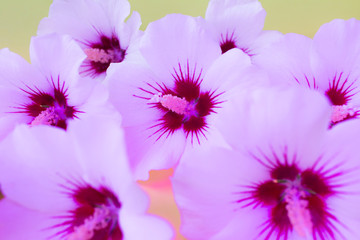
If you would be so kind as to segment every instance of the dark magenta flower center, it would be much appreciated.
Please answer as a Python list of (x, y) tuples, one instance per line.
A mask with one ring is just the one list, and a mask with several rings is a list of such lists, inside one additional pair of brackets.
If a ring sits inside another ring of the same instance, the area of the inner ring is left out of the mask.
[(328, 198), (335, 194), (335, 192), (329, 182), (330, 177), (327, 177), (319, 171), (312, 169), (300, 170), (295, 163), (289, 164), (286, 159), (285, 164), (277, 160), (271, 167), (270, 172), (271, 179), (260, 183), (250, 187), (251, 189), (245, 198), (238, 200), (238, 203), (244, 203), (244, 207), (252, 206), (255, 208), (261, 206), (269, 209), (269, 219), (263, 224), (263, 228), (258, 236), (263, 235), (268, 239), (275, 234), (276, 239), (287, 239), (290, 232), (295, 231), (300, 236), (323, 240), (330, 239), (335, 240), (334, 233), (338, 230), (334, 227), (334, 223), (338, 220), (329, 211), (326, 202)]
[(333, 105), (339, 105), (339, 106), (348, 104), (349, 100), (356, 94), (352, 92), (357, 88), (354, 86), (354, 82), (349, 83), (347, 78), (343, 80), (342, 79), (343, 73), (340, 73), (339, 76), (335, 76), (332, 81), (329, 82), (329, 86), (325, 93), (325, 94), (329, 99)]
[(107, 69), (111, 63), (118, 63), (123, 61), (125, 57), (126, 53), (126, 49), (122, 49), (120, 43), (119, 39), (114, 34), (110, 37), (104, 36), (106, 35), (101, 35), (98, 42), (86, 44), (89, 47), (84, 49), (85, 54), (87, 55), (87, 59), (82, 63), (82, 69), (81, 73), (95, 77), (100, 74), (105, 73)]
[(75, 240), (79, 239), (86, 240), (123, 240), (123, 233), (119, 226), (118, 220), (121, 204), (116, 196), (109, 188), (102, 186), (95, 188), (88, 184), (84, 184), (81, 186), (76, 186), (69, 194), (75, 203), (77, 207), (69, 212), (69, 216), (64, 216), (69, 219), (56, 226), (65, 228), (57, 234), (61, 235), (70, 240)]
[(332, 81), (329, 82), (329, 86), (325, 93), (325, 94), (333, 105), (333, 109), (332, 120), (331, 126), (343, 121), (350, 119), (356, 118), (359, 114), (359, 110), (348, 105), (351, 98), (358, 92), (353, 92), (357, 89), (354, 85), (355, 82), (349, 82), (348, 76), (343, 80), (343, 73), (338, 74), (340, 75), (334, 77)]
[(223, 54), (230, 50), (234, 48), (236, 48), (235, 42), (234, 42), (230, 40), (226, 40), (226, 41), (220, 43), (220, 46)]
[(234, 36), (234, 32), (230, 33), (232, 34), (227, 33), (226, 35), (222, 34), (221, 35), (220, 46), (222, 53), (223, 54), (227, 52), (232, 49), (237, 48), (241, 50), (250, 57), (254, 56), (254, 55), (249, 48), (245, 47), (237, 46), (236, 41), (236, 37)]
[(148, 100), (148, 104), (162, 113), (162, 117), (157, 121), (159, 122), (150, 128), (155, 130), (154, 134), (159, 134), (158, 139), (164, 135), (168, 136), (178, 130), (182, 129), (185, 133), (187, 137), (191, 136), (191, 142), (195, 136), (198, 142), (200, 142), (200, 136), (205, 136), (206, 129), (208, 128), (206, 120), (206, 117), (212, 113), (215, 113), (215, 109), (222, 102), (217, 99), (222, 93), (217, 94), (213, 90), (201, 91), (201, 83), (202, 82), (201, 73), (197, 74), (194, 68), (194, 72), (190, 72), (189, 63), (185, 71), (182, 70), (179, 63), (179, 70), (173, 75), (174, 79), (174, 86), (170, 88), (163, 84), (156, 84), (156, 86), (148, 84), (151, 88), (150, 90), (140, 89), (144, 92), (153, 96), (147, 97), (135, 96)]
[(222, 55), (223, 54), (232, 49), (237, 47), (235, 43), (236, 42), (234, 36), (234, 32), (231, 33), (233, 34), (228, 34), (228, 33), (225, 35), (221, 34), (221, 38), (220, 45), (222, 51)]
[[(328, 88), (324, 92), (325, 95), (329, 100), (333, 107), (333, 111), (332, 113), (330, 127), (331, 127), (340, 122), (341, 122), (358, 117), (360, 113), (359, 109), (353, 106), (349, 105), (349, 103), (354, 95), (357, 94), (355, 83), (355, 81), (349, 82), (349, 76), (345, 77), (342, 71), (339, 75), (335, 75), (332, 80), (329, 81)], [(319, 90), (319, 87), (314, 76), (312, 80), (305, 75), (306, 85), (311, 89)], [(295, 81), (299, 84), (301, 84), (299, 80), (295, 76)]]
[(29, 123), (31, 126), (38, 125), (49, 125), (59, 127), (65, 129), (67, 128), (67, 119), (72, 119), (76, 118), (76, 113), (79, 111), (73, 106), (68, 106), (68, 99), (67, 90), (64, 82), (61, 86), (59, 78), (57, 84), (53, 83), (52, 85), (53, 89), (51, 92), (46, 92), (42, 91), (35, 87), (35, 89), (28, 87), (28, 89), (22, 89), (28, 96), (31, 102), (15, 108), (22, 109), (17, 113), (24, 113), (33, 118), (33, 120)]

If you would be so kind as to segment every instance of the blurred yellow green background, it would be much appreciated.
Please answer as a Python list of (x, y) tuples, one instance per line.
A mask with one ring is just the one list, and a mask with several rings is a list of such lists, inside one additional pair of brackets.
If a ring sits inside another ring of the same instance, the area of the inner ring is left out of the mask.
[[(265, 29), (270, 30), (278, 30), (284, 33), (293, 32), (306, 35), (312, 37), (321, 25), (336, 18), (340, 18), (344, 19), (355, 18), (360, 19), (360, 0), (260, 0), (267, 13)], [(31, 36), (35, 36), (38, 22), (48, 14), (48, 9), (52, 1), (48, 0), (0, 0), (0, 48), (7, 48), (23, 56), (24, 58), (29, 59), (28, 48)], [(131, 5), (133, 10), (137, 11), (141, 14), (143, 23), (142, 29), (145, 29), (148, 23), (164, 16), (170, 13), (181, 13), (196, 16), (204, 16), (208, 0), (130, 0)], [(163, 171), (152, 175), (152, 181), (144, 183), (142, 183), (143, 188), (151, 194), (152, 202), (150, 212), (156, 213), (171, 220), (177, 229), (180, 224), (180, 218), (174, 202), (168, 178), (172, 171)], [(178, 234), (177, 239), (183, 239)]]

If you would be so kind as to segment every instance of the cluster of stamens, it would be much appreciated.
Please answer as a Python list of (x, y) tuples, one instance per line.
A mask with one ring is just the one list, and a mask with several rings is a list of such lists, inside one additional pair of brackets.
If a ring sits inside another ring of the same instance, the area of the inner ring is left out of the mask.
[(308, 237), (312, 235), (313, 224), (311, 218), (311, 214), (308, 208), (308, 202), (306, 199), (307, 195), (311, 193), (301, 186), (301, 179), (299, 175), (295, 180), (274, 180), (275, 183), (285, 184), (286, 188), (283, 193), (283, 200), (287, 203), (286, 205), (287, 215), (293, 228), (300, 236), (304, 237)]
[(94, 209), (94, 214), (85, 220), (83, 224), (74, 228), (74, 232), (72, 233), (68, 236), (68, 240), (90, 240), (94, 237), (94, 232), (98, 230), (104, 229), (106, 228), (113, 217), (113, 215), (109, 208), (105, 206), (101, 206)]
[(121, 62), (123, 58), (123, 52), (112, 50), (114, 49), (107, 49), (107, 50), (96, 48), (87, 48), (89, 49), (85, 49), (84, 51), (90, 61), (97, 62), (105, 64), (108, 63), (117, 62)]
[(40, 112), (40, 114), (34, 118), (32, 122), (31, 121), (30, 126), (43, 125), (49, 125), (56, 126), (60, 120), (68, 118), (66, 116), (66, 108), (62, 106), (59, 106), (59, 104), (55, 103), (54, 106), (42, 105), (40, 105), (44, 110)]
[(123, 61), (125, 57), (126, 53), (126, 48), (122, 48), (120, 45), (120, 42), (116, 34), (114, 34), (111, 36), (106, 36), (101, 34), (96, 42), (86, 44), (84, 51), (87, 57), (82, 64), (81, 68), (80, 73), (88, 76), (95, 77), (106, 72), (111, 63), (119, 63)]
[(68, 106), (68, 98), (67, 89), (64, 82), (60, 82), (60, 77), (58, 75), (57, 84), (51, 76), (52, 86), (52, 91), (43, 91), (37, 88), (38, 87), (31, 88), (28, 86), (21, 90), (28, 96), (29, 100), (26, 104), (22, 104), (19, 106), (14, 106), (14, 108), (19, 110), (13, 113), (22, 113), (32, 118), (28, 123), (31, 126), (44, 125), (55, 126), (66, 130), (67, 126), (67, 120), (77, 118), (76, 114), (80, 112), (76, 108), (75, 106)]
[(184, 97), (182, 98), (175, 96), (174, 96), (170, 94), (162, 95), (162, 93), (156, 93), (150, 100), (151, 103), (159, 103), (165, 108), (173, 112), (178, 114), (183, 115), (187, 118), (188, 118), (192, 116), (197, 116), (196, 106), (196, 102), (188, 102)]
[(43, 111), (36, 117), (33, 120), (30, 124), (30, 126), (43, 125), (56, 125), (58, 121), (60, 118), (55, 109), (52, 105), (51, 107), (48, 107)]
[(66, 219), (60, 224), (53, 227), (57, 228), (61, 228), (56, 235), (62, 239), (71, 240), (81, 240), (110, 239), (123, 240), (123, 233), (120, 227), (119, 220), (119, 213), (121, 206), (117, 196), (109, 188), (102, 186), (95, 188), (85, 183), (82, 185), (69, 181), (69, 184), (75, 184), (73, 189), (69, 188), (70, 192), (69, 191), (70, 196), (74, 201), (76, 207), (69, 211), (69, 214), (60, 217)]
[(262, 225), (260, 233), (258, 235), (258, 239), (290, 239), (289, 234), (293, 232), (302, 239), (306, 239), (335, 240), (336, 223), (339, 223), (337, 219), (331, 212), (327, 204), (327, 199), (332, 196), (335, 192), (331, 183), (332, 179), (341, 175), (334, 169), (323, 171), (323, 166), (320, 166), (321, 170), (317, 170), (313, 167), (302, 170), (296, 165), (297, 157), (292, 155), (292, 162), (289, 162), (289, 157), (286, 151), (282, 156), (272, 155), (275, 159), (269, 158), (264, 154), (265, 160), (254, 155), (255, 159), (266, 166), (270, 167), (270, 179), (249, 187), (250, 191), (240, 192), (245, 195), (236, 202), (246, 207), (252, 206), (255, 208), (260, 206), (268, 209), (268, 218)]
[(331, 120), (333, 124), (344, 120), (348, 118), (351, 118), (355, 116), (357, 111), (355, 108), (350, 107), (346, 105), (333, 105), (332, 107), (332, 111)]

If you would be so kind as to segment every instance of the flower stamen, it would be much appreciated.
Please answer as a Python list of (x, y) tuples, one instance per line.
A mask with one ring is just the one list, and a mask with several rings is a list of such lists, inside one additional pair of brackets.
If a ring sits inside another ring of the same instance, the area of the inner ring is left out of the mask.
[(197, 116), (196, 106), (196, 102), (188, 102), (184, 97), (182, 98), (169, 94), (163, 95), (159, 93), (153, 96), (150, 101), (154, 103), (159, 103), (164, 107), (169, 110), (173, 112), (181, 115), (185, 115), (187, 117), (193, 116)]
[(285, 189), (285, 195), (284, 199), (286, 203), (287, 214), (292, 225), (294, 229), (300, 236), (305, 237), (312, 235), (312, 231), (313, 225), (311, 220), (311, 216), (310, 212), (308, 208), (308, 201), (303, 198), (307, 197), (305, 192), (295, 187)]
[(349, 117), (353, 117), (355, 115), (356, 111), (356, 110), (348, 106), (344, 105), (333, 105), (332, 108), (332, 112), (331, 119), (332, 123), (336, 123), (341, 121)]
[(276, 183), (283, 184), (286, 188), (283, 193), (283, 200), (287, 203), (286, 205), (287, 215), (294, 230), (302, 237), (308, 237), (312, 235), (313, 224), (311, 218), (311, 214), (308, 208), (308, 201), (306, 200), (307, 194), (316, 194), (310, 190), (305, 189), (301, 184), (301, 177), (302, 176), (298, 175), (295, 180), (282, 179), (278, 180), (272, 180)]
[(50, 107), (45, 107), (47, 108), (43, 111), (36, 117), (34, 119), (30, 124), (30, 126), (43, 125), (56, 125), (60, 118), (60, 117), (55, 109), (56, 108), (52, 106)]
[(87, 56), (87, 58), (91, 61), (103, 63), (106, 63), (113, 62), (114, 59), (115, 61), (116, 56), (115, 51), (110, 49), (108, 50), (101, 49), (95, 48), (88, 48), (90, 49), (85, 49), (84, 51)]
[(88, 240), (92, 239), (96, 230), (100, 230), (106, 228), (113, 217), (113, 215), (109, 208), (105, 206), (101, 206), (94, 209), (94, 214), (85, 220), (83, 224), (74, 228), (74, 232), (69, 235), (68, 240)]

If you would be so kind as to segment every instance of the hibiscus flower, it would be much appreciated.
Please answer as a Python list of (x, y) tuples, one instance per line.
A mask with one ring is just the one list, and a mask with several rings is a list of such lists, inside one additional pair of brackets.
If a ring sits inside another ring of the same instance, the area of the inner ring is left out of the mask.
[[(148, 207), (148, 198), (135, 182), (128, 167), (124, 146), (122, 132), (119, 128), (117, 122), (110, 118), (102, 117), (93, 117), (69, 126), (68, 133), (56, 128), (47, 128), (42, 126), (35, 128), (19, 127), (3, 141), (0, 148), (6, 151), (1, 159), (1, 177), (2, 189), (7, 200), (29, 209), (23, 214), (38, 214), (35, 221), (30, 222), (24, 219), (23, 223), (33, 227), (24, 226), (23, 230), (30, 229), (31, 235), (38, 234), (34, 239), (60, 239), (83, 240), (106, 239), (118, 240), (135, 239), (145, 239), (149, 236), (159, 239), (171, 239), (172, 232), (169, 226), (159, 218), (145, 214)], [(12, 229), (2, 231), (2, 237), (10, 239)], [(6, 213), (13, 211), (19, 215), (17, 208), (10, 207)], [(89, 129), (93, 129), (90, 139), (88, 133)]]
[(84, 76), (88, 76), (92, 78), (104, 79), (107, 68), (113, 63), (120, 63), (137, 55), (136, 41), (141, 34), (139, 28), (141, 24), (140, 15), (136, 12), (125, 22), (130, 12), (130, 3), (126, 0), (75, 0), (71, 1), (63, 0), (55, 0), (50, 7), (49, 16), (41, 21), (38, 30), (38, 35), (47, 34), (53, 32), (69, 35), (76, 40), (83, 50), (87, 57), (81, 65), (80, 73)]
[(360, 235), (358, 227), (359, 223), (357, 204), (360, 198), (359, 160), (358, 135), (359, 123), (354, 121), (334, 127), (333, 131), (327, 131), (331, 109), (325, 97), (313, 91), (294, 88), (284, 89), (259, 89), (243, 97), (231, 99), (236, 104), (219, 118), (220, 128), (232, 148), (209, 147), (185, 153), (175, 173), (173, 180), (174, 194), (182, 216), (183, 224), (181, 232), (190, 239), (283, 239), (287, 240), (314, 239), (326, 240), (349, 239), (358, 239)]
[(32, 38), (30, 49), (32, 65), (21, 57), (7, 49), (0, 50), (0, 88), (1, 94), (0, 114), (1, 138), (5, 136), (18, 124), (27, 124), (31, 126), (46, 125), (67, 129), (69, 121), (78, 119), (92, 113), (106, 112), (107, 107), (99, 108), (105, 103), (107, 96), (105, 89), (99, 84), (95, 85), (91, 85), (81, 79), (78, 73), (78, 69), (85, 56), (82, 51), (75, 42), (68, 37), (52, 34), (44, 36)]
[(122, 124), (125, 129), (126, 141), (131, 164), (138, 177), (142, 179), (147, 179), (149, 169), (163, 169), (174, 167), (187, 145), (191, 147), (198, 147), (206, 140), (209, 135), (216, 132), (211, 123), (221, 111), (222, 105), (227, 98), (227, 90), (234, 86), (252, 81), (250, 73), (256, 74), (251, 65), (250, 58), (239, 50), (222, 55), (217, 43), (208, 36), (197, 18), (182, 15), (172, 14), (150, 24), (144, 34), (140, 49), (147, 64), (124, 64), (112, 67), (107, 80), (110, 92), (110, 100), (122, 116)]
[(355, 19), (345, 20), (336, 19), (320, 27), (313, 40), (304, 36), (296, 34), (288, 34), (272, 45), (259, 56), (259, 62), (269, 73), (272, 79), (277, 80), (277, 83), (296, 85), (312, 89), (320, 92), (327, 96), (333, 107), (333, 113), (331, 117), (331, 126), (349, 119), (358, 118), (360, 105), (359, 96), (359, 79), (360, 73), (358, 67), (360, 63), (360, 21)]
[(270, 44), (281, 36), (280, 32), (272, 31), (265, 31), (263, 30), (266, 13), (259, 1), (255, 0), (210, 0), (205, 17), (205, 25), (207, 30), (218, 44), (223, 54), (224, 53), (235, 48), (241, 49), (246, 54), (255, 59), (256, 55), (260, 53), (262, 49)]

